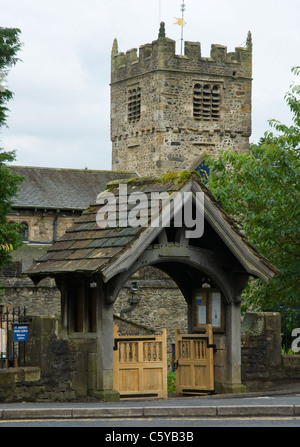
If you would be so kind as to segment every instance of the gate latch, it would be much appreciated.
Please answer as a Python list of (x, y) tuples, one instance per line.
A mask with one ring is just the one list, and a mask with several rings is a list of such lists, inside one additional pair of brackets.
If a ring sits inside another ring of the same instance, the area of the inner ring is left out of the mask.
[(213, 352), (217, 352), (218, 350), (216, 346), (216, 344), (207, 344), (208, 349), (209, 348), (213, 348)]

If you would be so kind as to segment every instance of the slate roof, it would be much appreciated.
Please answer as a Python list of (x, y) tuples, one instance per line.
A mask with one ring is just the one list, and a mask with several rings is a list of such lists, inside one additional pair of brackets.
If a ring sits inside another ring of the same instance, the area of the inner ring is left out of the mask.
[[(46, 276), (55, 276), (59, 274), (74, 272), (88, 274), (98, 272), (105, 276), (112, 271), (112, 266), (119, 265), (130, 256), (134, 259), (152, 242), (160, 229), (148, 227), (141, 227), (109, 228), (101, 229), (96, 222), (97, 212), (104, 206), (93, 202), (74, 223), (72, 227), (47, 251), (46, 255), (41, 258), (30, 268), (26, 272), (36, 283)], [(208, 218), (214, 213), (218, 221), (217, 225), (222, 226), (222, 234), (226, 236), (228, 245), (235, 255), (242, 253), (241, 260), (247, 272), (252, 268), (258, 273), (253, 276), (261, 276), (265, 280), (273, 276), (278, 270), (254, 248), (239, 231), (230, 218), (218, 204), (201, 181), (199, 174), (184, 172), (169, 174), (160, 177), (140, 178), (123, 181), (127, 186), (127, 194), (134, 192), (144, 192), (149, 196), (152, 191), (158, 192), (165, 191), (169, 194), (178, 191), (191, 190), (192, 187), (204, 192)], [(108, 184), (108, 190), (118, 197), (119, 189), (119, 181)], [(131, 208), (128, 204), (128, 213)]]
[(132, 172), (123, 172), (111, 171), (68, 169), (37, 167), (19, 166), (8, 166), (15, 175), (24, 177), (24, 181), (20, 185), (20, 189), (17, 195), (13, 199), (13, 208), (55, 209), (76, 210), (84, 210), (94, 201), (97, 196), (105, 187), (107, 183), (113, 180), (119, 179), (136, 177), (136, 173)]

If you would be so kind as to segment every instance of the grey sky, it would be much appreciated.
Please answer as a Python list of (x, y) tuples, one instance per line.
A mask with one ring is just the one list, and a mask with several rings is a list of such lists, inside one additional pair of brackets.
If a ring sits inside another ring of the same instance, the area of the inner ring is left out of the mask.
[[(8, 86), (16, 94), (8, 106), (11, 112), (8, 121), (9, 128), (1, 130), (0, 143), (5, 150), (17, 149), (17, 165), (73, 168), (111, 169), (110, 114), (110, 55), (113, 39), (117, 36), (120, 52), (136, 47), (157, 39), (160, 19), (166, 23), (166, 36), (177, 41), (180, 52), (180, 27), (174, 24), (174, 17), (181, 17), (180, 6), (183, 0), (19, 0), (0, 0), (0, 27), (18, 27), (22, 30), (21, 40), (25, 46), (19, 56), (23, 60), (12, 69), (8, 78)], [(267, 120), (273, 118), (290, 125), (292, 119), (283, 97), (293, 80), (291, 67), (300, 64), (300, 4), (299, 0), (213, 0), (209, 2), (201, 0), (185, 0), (186, 6), (184, 36), (185, 40), (201, 42), (202, 56), (209, 56), (211, 43), (226, 45), (231, 52), (236, 46), (244, 46), (248, 31), (252, 31), (253, 45), (253, 127), (251, 141), (256, 142), (268, 128)]]

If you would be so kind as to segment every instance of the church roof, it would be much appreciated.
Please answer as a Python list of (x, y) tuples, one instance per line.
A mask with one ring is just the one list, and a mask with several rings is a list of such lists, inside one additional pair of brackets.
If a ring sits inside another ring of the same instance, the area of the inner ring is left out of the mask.
[(133, 172), (126, 172), (108, 171), (81, 169), (69, 169), (38, 167), (20, 166), (9, 166), (13, 174), (24, 177), (24, 181), (20, 183), (20, 189), (17, 194), (13, 199), (12, 208), (19, 208), (81, 210), (86, 209), (95, 199), (98, 193), (103, 190), (108, 182), (121, 178), (131, 178), (137, 175)]
[[(151, 243), (155, 243), (161, 228), (148, 226), (142, 227), (130, 227), (100, 228), (96, 221), (97, 215), (105, 205), (101, 205), (98, 200), (90, 205), (59, 240), (48, 249), (47, 253), (25, 272), (37, 283), (45, 276), (53, 276), (75, 272), (90, 275), (94, 273), (101, 273), (105, 282), (128, 267), (129, 263), (133, 263)], [(127, 197), (134, 192), (143, 192), (149, 197), (148, 203), (150, 207), (150, 193), (166, 191), (170, 197), (173, 192), (204, 192), (204, 212), (205, 218), (203, 243), (209, 244), (208, 233), (210, 228), (227, 251), (229, 256), (237, 260), (244, 270), (249, 274), (260, 278), (266, 281), (276, 274), (277, 269), (264, 257), (249, 242), (236, 226), (230, 217), (220, 206), (202, 182), (200, 176), (195, 172), (170, 173), (160, 177), (146, 177), (124, 180), (121, 184), (127, 184)], [(120, 181), (110, 182), (106, 191), (112, 193), (117, 199), (117, 211), (122, 211), (122, 206), (119, 202), (118, 195), (120, 190)], [(127, 205), (127, 214), (135, 207), (132, 205)]]

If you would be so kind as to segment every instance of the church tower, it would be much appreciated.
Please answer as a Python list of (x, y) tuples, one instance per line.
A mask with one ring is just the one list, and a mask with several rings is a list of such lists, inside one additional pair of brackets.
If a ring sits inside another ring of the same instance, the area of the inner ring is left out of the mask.
[(211, 47), (210, 57), (201, 57), (200, 42), (185, 42), (184, 55), (175, 55), (175, 41), (166, 37), (163, 22), (160, 28), (158, 39), (149, 44), (140, 46), (138, 55), (136, 48), (123, 53), (118, 51), (118, 42), (114, 41), (111, 59), (111, 119), (112, 169), (122, 171), (135, 170), (141, 175), (151, 175), (183, 170), (195, 169), (204, 153), (217, 155), (220, 149), (232, 148), (237, 151), (244, 152), (248, 150), (251, 131), (252, 50), (252, 39), (249, 31), (245, 47), (237, 47), (234, 52), (228, 52), (225, 46), (214, 44)]

